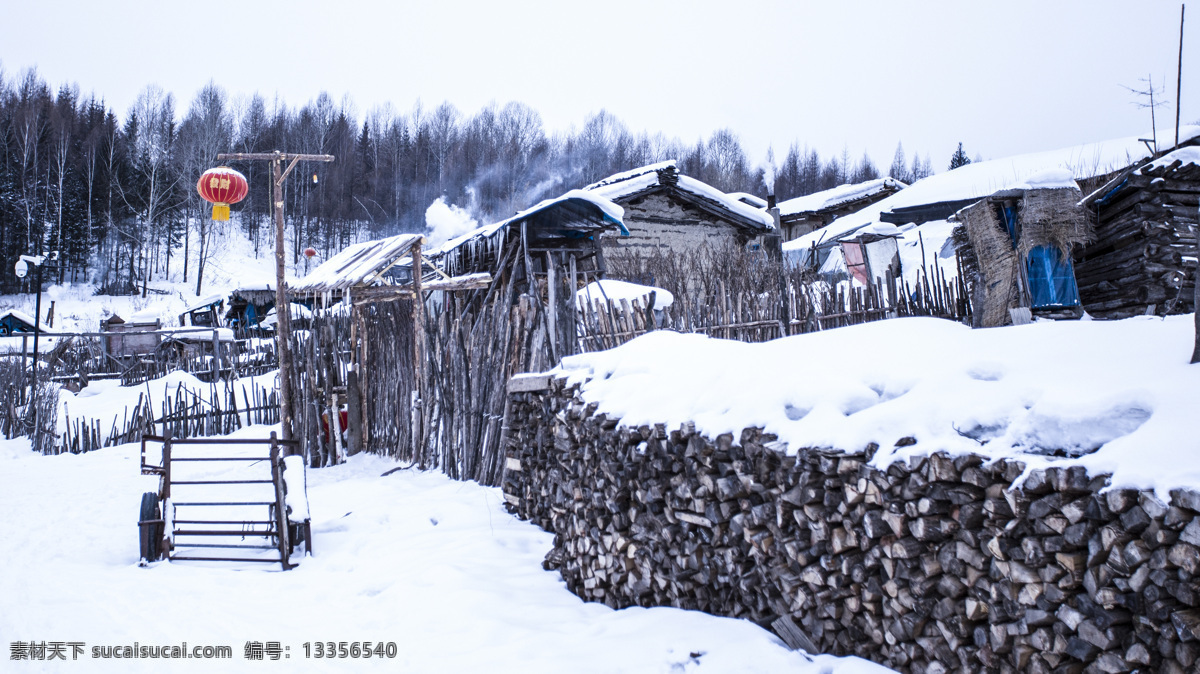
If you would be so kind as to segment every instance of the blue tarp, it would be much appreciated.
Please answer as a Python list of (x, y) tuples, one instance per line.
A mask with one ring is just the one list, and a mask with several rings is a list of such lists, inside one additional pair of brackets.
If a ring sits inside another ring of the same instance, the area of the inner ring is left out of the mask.
[(1053, 306), (1079, 306), (1080, 300), (1071, 260), (1064, 261), (1058, 248), (1053, 246), (1040, 246), (1032, 249), (1027, 257), (1027, 274), (1032, 306), (1034, 308)]

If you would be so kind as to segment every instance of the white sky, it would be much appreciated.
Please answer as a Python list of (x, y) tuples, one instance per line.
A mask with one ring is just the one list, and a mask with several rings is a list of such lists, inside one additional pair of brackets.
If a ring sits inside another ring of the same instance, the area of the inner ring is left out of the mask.
[[(930, 153), (934, 169), (942, 171), (959, 140), (971, 157), (991, 158), (1149, 132), (1149, 115), (1121, 85), (1144, 88), (1140, 79), (1151, 75), (1168, 103), (1157, 111), (1160, 134), (1173, 134), (1180, 3), (1157, 0), (898, 2), (728, 0), (571, 2), (537, 0), (393, 2), (358, 0), (206, 3), (109, 1), (0, 0), (0, 64), (9, 80), (33, 65), (53, 87), (72, 82), (105, 98), (122, 118), (141, 89), (152, 82), (175, 94), (181, 115), (199, 88), (211, 78), (235, 97), (257, 91), (298, 106), (325, 90), (337, 101), (349, 93), (360, 114), (385, 101), (406, 112), (419, 98), (428, 110), (447, 100), (469, 115), (490, 101), (522, 100), (540, 112), (549, 131), (581, 125), (587, 114), (606, 108), (635, 131), (662, 132), (690, 143), (726, 125), (740, 136), (753, 164), (762, 163), (769, 145), (781, 159), (791, 142), (809, 143), (826, 158), (847, 148), (856, 161), (865, 149), (885, 171), (899, 140), (908, 152)], [(1185, 26), (1183, 122), (1200, 120), (1200, 5), (1194, 3)]]

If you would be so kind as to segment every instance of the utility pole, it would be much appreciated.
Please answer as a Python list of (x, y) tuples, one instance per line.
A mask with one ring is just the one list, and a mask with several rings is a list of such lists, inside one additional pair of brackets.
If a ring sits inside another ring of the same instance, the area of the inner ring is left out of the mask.
[[(283, 197), (282, 184), (299, 161), (331, 162), (335, 160), (334, 155), (292, 154), (275, 151), (268, 153), (223, 153), (216, 156), (217, 161), (268, 161), (272, 164), (274, 212), (276, 229), (276, 311), (277, 315), (276, 338), (280, 370), (281, 435), (284, 440), (292, 440), (292, 396), (293, 390), (290, 376), (292, 364), (290, 345), (291, 332), (290, 309), (285, 286), (285, 266)], [(282, 168), (283, 162), (288, 162), (286, 168)]]
[(1179, 143), (1180, 109), (1182, 66), (1182, 60), (1184, 29), (1184, 17), (1185, 5), (1181, 4), (1180, 33), (1179, 51), (1177, 75), (1176, 117), (1175, 120), (1175, 147), (1178, 147)]

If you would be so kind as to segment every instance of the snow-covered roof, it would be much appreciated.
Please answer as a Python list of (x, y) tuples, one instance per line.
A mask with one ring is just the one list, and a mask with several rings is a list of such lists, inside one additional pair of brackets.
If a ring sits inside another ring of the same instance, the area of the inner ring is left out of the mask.
[(771, 215), (763, 210), (743, 202), (736, 197), (691, 177), (678, 173), (675, 160), (669, 160), (619, 173), (585, 187), (585, 191), (597, 194), (613, 201), (619, 201), (664, 186), (673, 187), (734, 214), (753, 226), (769, 229), (774, 229), (774, 221)]
[(871, 197), (885, 191), (898, 191), (908, 186), (904, 183), (889, 177), (886, 177), (855, 184), (844, 184), (831, 189), (787, 200), (778, 204), (781, 218), (806, 213), (812, 213), (836, 207), (840, 205)]
[(765, 200), (753, 194), (745, 192), (732, 192), (727, 194), (734, 199), (758, 209), (764, 209), (768, 207), (768, 202)]
[[(14, 309), (9, 309), (0, 314), (0, 321), (9, 316), (10, 316), (24, 323), (32, 328), (36, 325), (35, 319), (31, 316), (21, 311)], [(39, 325), (41, 333), (52, 333), (56, 331), (47, 325), (44, 321)]]
[(224, 295), (215, 294), (214, 295), (210, 295), (194, 301), (187, 305), (183, 312), (186, 313), (205, 308), (211, 305), (224, 300)]
[[(868, 224), (879, 221), (880, 214), (894, 209), (948, 201), (982, 198), (1049, 169), (1067, 169), (1075, 179), (1090, 178), (1120, 169), (1148, 157), (1150, 153), (1137, 136), (968, 164), (953, 170), (927, 177), (896, 193), (859, 211), (840, 217), (827, 226), (783, 244), (784, 250), (805, 249), (815, 244), (838, 239)], [(1183, 126), (1180, 131), (1181, 141), (1200, 136), (1200, 126)]]
[(439, 246), (425, 251), (428, 257), (439, 255), (454, 249), (475, 238), (488, 237), (512, 223), (559, 204), (573, 200), (580, 200), (588, 203), (599, 209), (605, 219), (618, 226), (624, 235), (628, 235), (628, 231), (623, 223), (624, 209), (601, 195), (590, 193), (584, 190), (575, 189), (555, 198), (545, 200), (504, 220), (479, 227), (454, 238)]
[(290, 290), (300, 293), (344, 290), (360, 284), (377, 282), (379, 276), (391, 266), (407, 255), (413, 245), (424, 240), (423, 235), (410, 233), (351, 245), (322, 264), (291, 286)]

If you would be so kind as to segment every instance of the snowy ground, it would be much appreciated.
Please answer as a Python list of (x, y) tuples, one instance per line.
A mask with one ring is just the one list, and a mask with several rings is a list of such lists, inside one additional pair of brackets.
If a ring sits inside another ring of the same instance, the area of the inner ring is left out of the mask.
[[(499, 490), (449, 480), (440, 474), (405, 469), (381, 478), (396, 463), (379, 457), (358, 456), (345, 465), (308, 472), (308, 494), (313, 515), (315, 555), (288, 573), (278, 567), (174, 562), (138, 568), (136, 513), (141, 492), (156, 489), (156, 478), (140, 476), (138, 448), (131, 444), (85, 454), (45, 457), (31, 454), (25, 439), (0, 444), (0, 642), (20, 641), (85, 643), (79, 662), (58, 663), (4, 660), (6, 672), (160, 671), (667, 672), (886, 672), (860, 659), (809, 658), (786, 649), (776, 637), (751, 623), (669, 608), (616, 610), (583, 602), (567, 591), (557, 574), (540, 568), (552, 536), (505, 513)], [(92, 659), (92, 647), (119, 645), (230, 645), (232, 661)], [(305, 658), (304, 642), (395, 641), (397, 657), (328, 661)], [(291, 658), (263, 662), (244, 660), (246, 641), (279, 642)], [(270, 429), (259, 427), (242, 431), (261, 437)]]

